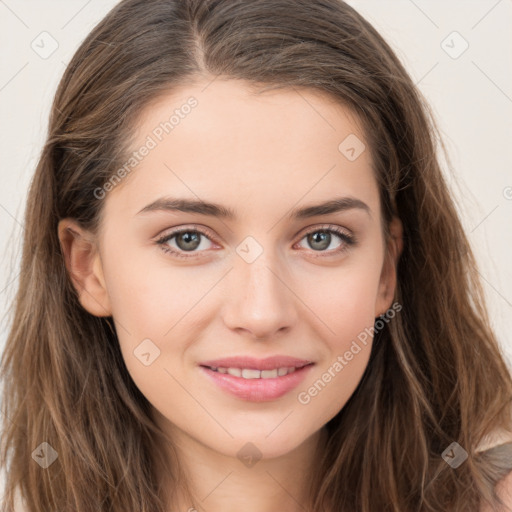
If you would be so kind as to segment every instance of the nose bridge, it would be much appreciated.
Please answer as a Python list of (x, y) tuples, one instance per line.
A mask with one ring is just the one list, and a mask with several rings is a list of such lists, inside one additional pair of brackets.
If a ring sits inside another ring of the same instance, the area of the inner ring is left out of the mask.
[(245, 288), (245, 297), (251, 296), (255, 301), (273, 302), (280, 296), (284, 295), (283, 290), (284, 285), (280, 276), (279, 265), (276, 265), (276, 258), (273, 258), (260, 256), (257, 260), (249, 264), (242, 261), (237, 262), (237, 265), (241, 270), (237, 273), (241, 283)]
[(225, 313), (225, 322), (231, 329), (241, 329), (249, 331), (257, 338), (265, 338), (271, 336), (278, 331), (290, 326), (295, 322), (296, 314), (293, 294), (288, 287), (286, 281), (287, 272), (283, 272), (283, 262), (279, 260), (279, 254), (268, 246), (264, 248), (261, 244), (256, 245), (254, 240), (246, 240), (237, 247), (237, 254), (234, 261), (234, 267), (229, 277), (229, 305)]

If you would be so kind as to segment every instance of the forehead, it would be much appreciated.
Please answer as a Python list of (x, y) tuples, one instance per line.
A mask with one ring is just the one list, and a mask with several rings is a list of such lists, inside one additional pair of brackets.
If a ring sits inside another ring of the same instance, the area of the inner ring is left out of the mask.
[(212, 82), (197, 83), (175, 89), (147, 106), (134, 129), (127, 175), (107, 196), (109, 203), (124, 209), (126, 214), (134, 214), (148, 203), (163, 195), (202, 198), (224, 204), (236, 212), (242, 204), (246, 215), (255, 214), (257, 209), (274, 208), (279, 204), (290, 207), (299, 202), (312, 202), (329, 196), (352, 195), (376, 207), (378, 193), (369, 150), (359, 121), (353, 111), (322, 92), (310, 89), (288, 88), (257, 93), (257, 89), (243, 81), (217, 79)]

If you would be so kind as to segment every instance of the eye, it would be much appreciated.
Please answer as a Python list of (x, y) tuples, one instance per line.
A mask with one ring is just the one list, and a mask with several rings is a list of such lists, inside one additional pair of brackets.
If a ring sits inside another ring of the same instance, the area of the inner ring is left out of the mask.
[[(186, 227), (168, 233), (157, 239), (156, 243), (161, 246), (162, 250), (165, 252), (181, 258), (189, 258), (194, 256), (195, 254), (211, 247), (212, 242), (210, 233), (197, 227), (192, 228)], [(341, 253), (348, 250), (351, 246), (356, 244), (355, 237), (337, 226), (328, 225), (319, 227), (306, 233), (301, 240), (305, 239), (314, 252), (318, 253), (327, 253), (325, 256)], [(341, 241), (336, 248), (326, 251), (326, 250), (336, 238)], [(318, 254), (317, 256), (324, 256), (323, 254)], [(206, 243), (201, 239), (206, 239)]]
[[(167, 234), (157, 240), (156, 244), (160, 245), (163, 251), (171, 253), (178, 257), (187, 258), (186, 252), (192, 253), (197, 252), (196, 249), (205, 249), (204, 245), (202, 242), (201, 238), (206, 238), (210, 243), (209, 233), (197, 228), (183, 228)], [(175, 238), (174, 245), (169, 245), (169, 242), (173, 241)]]
[[(337, 226), (328, 225), (320, 227), (306, 233), (302, 240), (305, 239), (308, 245), (312, 248), (314, 252), (329, 253), (325, 255), (339, 254), (347, 250), (356, 243), (355, 237)], [(326, 250), (336, 238), (342, 241), (334, 249), (327, 251)], [(325, 256), (321, 254), (317, 256)]]

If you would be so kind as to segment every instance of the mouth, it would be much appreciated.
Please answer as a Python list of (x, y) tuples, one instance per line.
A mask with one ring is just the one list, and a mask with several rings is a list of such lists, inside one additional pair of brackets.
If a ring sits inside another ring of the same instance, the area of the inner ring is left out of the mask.
[(244, 358), (232, 358), (202, 363), (198, 366), (202, 373), (219, 388), (229, 394), (245, 401), (262, 402), (274, 400), (287, 394), (300, 384), (315, 364), (314, 362), (286, 357), (277, 357), (260, 360), (242, 357)]
[(268, 370), (260, 370), (249, 368), (227, 367), (216, 367), (202, 366), (215, 372), (245, 379), (272, 379), (285, 376), (292, 373), (296, 370), (315, 363), (310, 363), (297, 367), (293, 366), (276, 368)]

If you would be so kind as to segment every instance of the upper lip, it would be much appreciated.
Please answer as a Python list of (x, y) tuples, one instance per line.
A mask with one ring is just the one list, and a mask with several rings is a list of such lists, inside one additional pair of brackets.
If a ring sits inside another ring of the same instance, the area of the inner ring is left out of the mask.
[(260, 359), (248, 356), (231, 357), (201, 362), (200, 365), (203, 366), (218, 368), (237, 368), (244, 369), (267, 370), (272, 370), (277, 368), (290, 367), (300, 368), (309, 364), (313, 363), (312, 361), (281, 355)]

